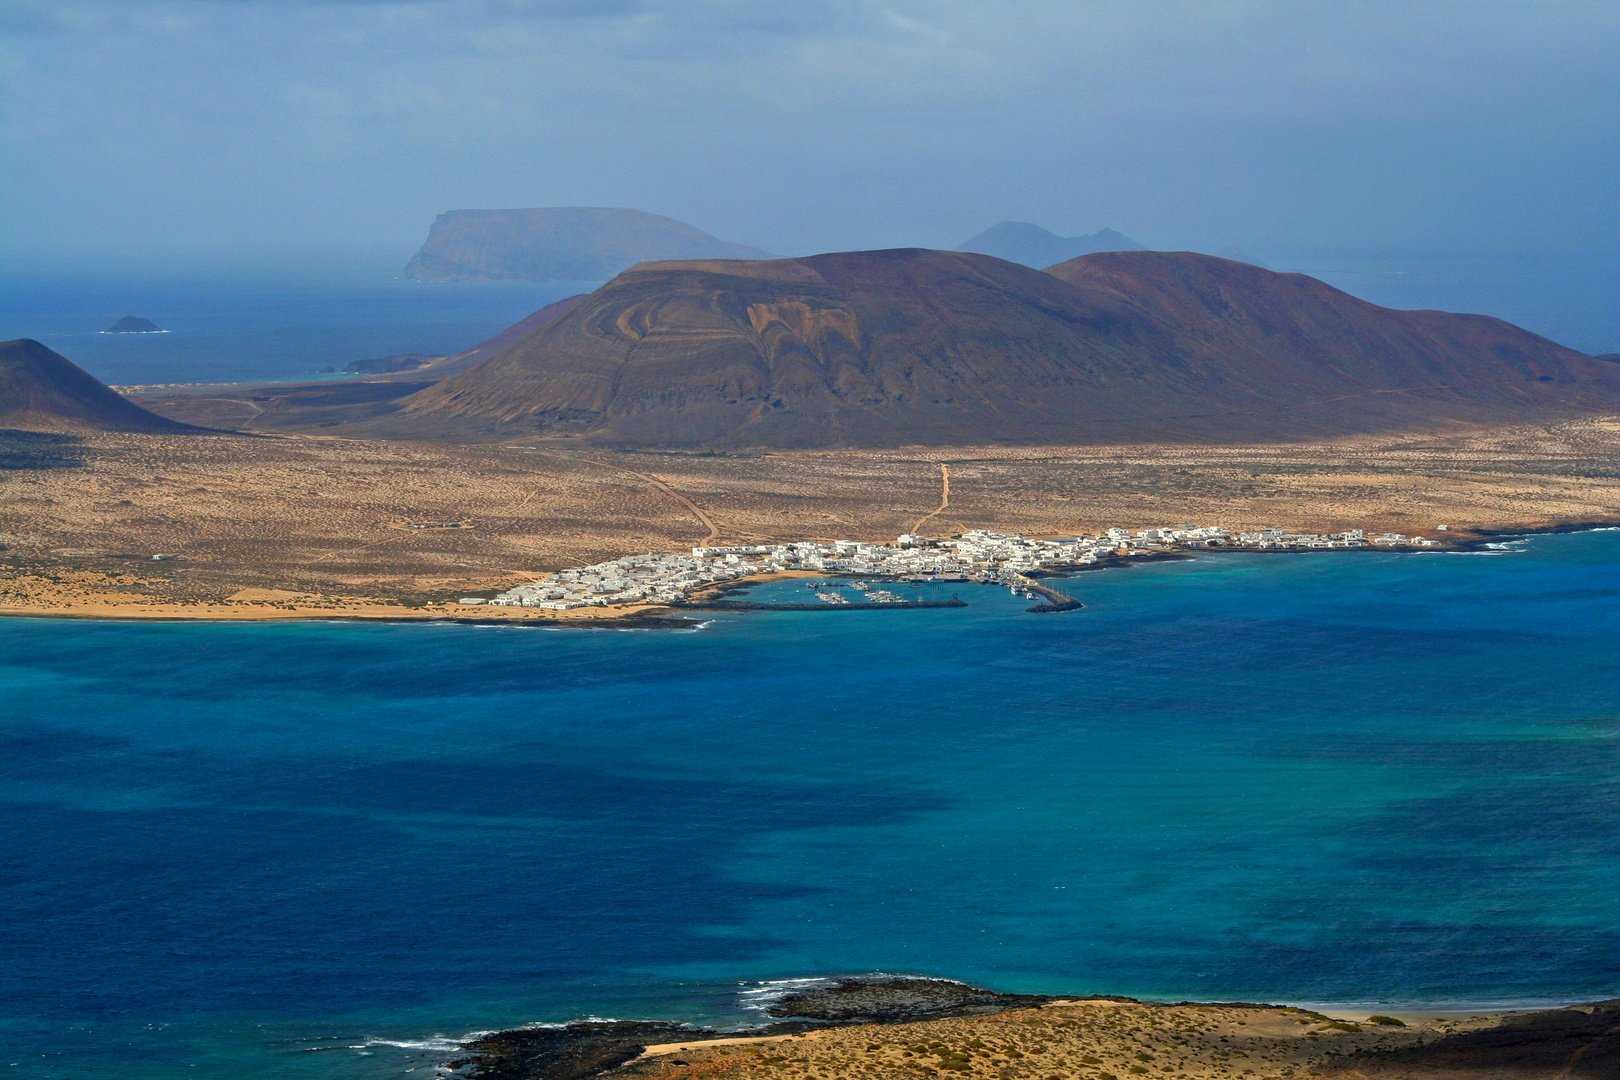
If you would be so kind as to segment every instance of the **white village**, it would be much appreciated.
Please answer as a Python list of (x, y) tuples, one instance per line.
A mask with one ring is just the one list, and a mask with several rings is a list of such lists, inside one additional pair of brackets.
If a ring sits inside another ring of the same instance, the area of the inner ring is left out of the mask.
[[(1073, 603), (1068, 597), (1040, 585), (1032, 575), (1080, 569), (1100, 562), (1212, 548), (1263, 551), (1351, 550), (1372, 545), (1394, 548), (1436, 547), (1436, 540), (1389, 532), (1369, 538), (1360, 528), (1336, 534), (1293, 533), (1273, 528), (1234, 534), (1223, 528), (1183, 524), (1135, 531), (1113, 527), (1097, 534), (1057, 539), (1036, 539), (978, 529), (944, 539), (904, 533), (892, 544), (840, 540), (692, 548), (691, 555), (647, 553), (556, 572), (488, 599), (468, 596), (460, 603), (566, 610), (589, 606), (687, 603), (694, 592), (714, 585), (792, 572), (911, 583), (969, 582), (1002, 585), (1022, 594)], [(907, 604), (899, 595), (858, 579), (853, 585), (870, 604)], [(849, 598), (839, 591), (817, 592), (816, 598), (826, 604), (850, 604)]]

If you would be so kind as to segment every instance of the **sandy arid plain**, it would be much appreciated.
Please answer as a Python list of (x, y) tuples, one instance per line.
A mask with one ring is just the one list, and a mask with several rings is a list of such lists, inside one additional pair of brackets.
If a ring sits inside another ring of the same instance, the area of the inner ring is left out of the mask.
[[(1, 613), (144, 617), (439, 617), (474, 614), (454, 599), (499, 591), (543, 572), (641, 551), (684, 551), (696, 543), (891, 538), (906, 530), (944, 536), (979, 527), (1046, 537), (1186, 521), (1242, 529), (1271, 525), (1323, 531), (1356, 527), (1456, 539), (1491, 532), (1620, 521), (1620, 418), (1440, 435), (1363, 437), (1313, 445), (1010, 447), (712, 454), (621, 452), (555, 442), (525, 444), (430, 444), (305, 435), (63, 435), (8, 433), (0, 437)], [(540, 619), (538, 611), (483, 609), (477, 616)], [(943, 501), (943, 465), (949, 468), (949, 497)]]

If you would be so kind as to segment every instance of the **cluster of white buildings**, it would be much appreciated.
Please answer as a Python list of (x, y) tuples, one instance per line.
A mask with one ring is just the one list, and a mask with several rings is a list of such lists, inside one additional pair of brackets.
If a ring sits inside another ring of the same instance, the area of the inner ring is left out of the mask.
[[(1030, 571), (1059, 570), (1092, 564), (1104, 556), (1136, 556), (1173, 550), (1218, 547), (1270, 550), (1351, 549), (1373, 544), (1391, 546), (1436, 546), (1438, 542), (1391, 533), (1369, 538), (1361, 529), (1334, 534), (1291, 533), (1276, 529), (1234, 534), (1223, 528), (1184, 524), (1135, 531), (1114, 527), (1096, 535), (1044, 540), (977, 529), (945, 540), (905, 533), (892, 544), (844, 541), (692, 548), (691, 555), (643, 554), (553, 573), (533, 583), (508, 590), (488, 602), (493, 604), (563, 610), (585, 606), (680, 602), (697, 588), (756, 575), (798, 570), (837, 575), (864, 575), (911, 581), (981, 581), (1021, 587), (1029, 583), (1021, 576)], [(481, 598), (465, 598), (462, 603), (485, 603)]]

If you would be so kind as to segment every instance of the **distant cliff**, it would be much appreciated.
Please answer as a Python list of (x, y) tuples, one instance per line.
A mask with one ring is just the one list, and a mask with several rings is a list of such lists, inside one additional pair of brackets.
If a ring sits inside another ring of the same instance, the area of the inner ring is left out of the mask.
[(966, 241), (956, 250), (988, 255), (1038, 269), (1042, 269), (1084, 255), (1102, 252), (1146, 250), (1144, 245), (1110, 228), (1105, 228), (1095, 233), (1077, 237), (1061, 237), (1031, 223), (1003, 221)]
[(631, 209), (566, 207), (504, 210), (459, 210), (441, 214), (433, 223), (426, 242), (405, 268), (405, 276), (411, 280), (491, 282), (500, 281), (586, 282), (605, 281), (638, 262), (666, 260), (769, 258), (768, 252), (724, 241), (680, 221)]

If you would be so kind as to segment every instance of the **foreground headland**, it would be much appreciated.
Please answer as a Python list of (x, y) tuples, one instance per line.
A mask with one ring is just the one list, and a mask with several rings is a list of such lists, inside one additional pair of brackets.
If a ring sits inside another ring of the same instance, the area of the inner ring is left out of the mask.
[(766, 1009), (775, 1022), (751, 1029), (721, 1031), (661, 1023), (614, 1021), (500, 1031), (474, 1039), (454, 1067), (476, 1080), (670, 1080), (840, 1077), (844, 1080), (908, 1080), (945, 1074), (1004, 1080), (1118, 1080), (1130, 1076), (1164, 1076), (1182, 1080), (1266, 1080), (1313, 1076), (1420, 1080), (1462, 1076), (1500, 1080), (1610, 1080), (1620, 1073), (1620, 1001), (1513, 1013), (1333, 1016), (1300, 1007), (1244, 1003), (1156, 1003), (1111, 996), (1064, 997), (999, 994), (943, 979), (850, 979), (783, 997)]

